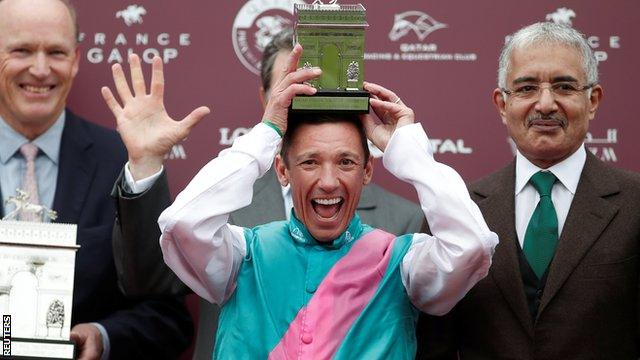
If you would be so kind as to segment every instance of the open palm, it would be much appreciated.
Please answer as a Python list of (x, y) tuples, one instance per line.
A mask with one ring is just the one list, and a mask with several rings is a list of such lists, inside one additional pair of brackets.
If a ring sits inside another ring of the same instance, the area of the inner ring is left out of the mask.
[[(139, 169), (148, 168), (159, 169), (162, 164), (165, 155), (171, 150), (172, 146), (178, 143), (188, 136), (192, 127), (211, 111), (206, 107), (200, 107), (194, 110), (181, 121), (175, 121), (168, 115), (164, 106), (164, 79), (162, 61), (158, 56), (153, 59), (150, 92), (147, 94), (139, 57), (133, 53), (129, 58), (133, 95), (120, 64), (115, 64), (112, 69), (115, 87), (122, 104), (118, 103), (110, 89), (106, 86), (101, 89), (103, 98), (116, 118), (117, 128), (128, 151), (129, 155), (130, 167)], [(145, 175), (149, 175), (148, 171), (144, 171)]]

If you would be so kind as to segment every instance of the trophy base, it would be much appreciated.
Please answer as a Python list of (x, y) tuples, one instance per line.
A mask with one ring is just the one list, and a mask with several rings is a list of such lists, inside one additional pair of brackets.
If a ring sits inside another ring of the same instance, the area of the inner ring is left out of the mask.
[(10, 346), (10, 353), (9, 358), (18, 360), (27, 359), (76, 359), (76, 346), (74, 342), (62, 340), (50, 340), (30, 338), (18, 338), (12, 337), (9, 342)]
[(298, 95), (293, 100), (289, 111), (296, 112), (303, 112), (310, 113), (319, 112), (359, 114), (369, 113), (369, 92), (361, 90), (320, 90), (312, 96)]

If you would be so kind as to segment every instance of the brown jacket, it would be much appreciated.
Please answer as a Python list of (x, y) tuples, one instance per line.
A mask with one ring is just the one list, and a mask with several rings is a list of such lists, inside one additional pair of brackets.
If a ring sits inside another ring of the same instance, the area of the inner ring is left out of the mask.
[(455, 358), (455, 349), (461, 359), (637, 359), (640, 355), (640, 265), (640, 174), (615, 169), (606, 165), (589, 153), (547, 277), (546, 284), (539, 300), (537, 315), (534, 320), (528, 309), (518, 259), (518, 244), (515, 226), (514, 190), (515, 186), (515, 162), (470, 186), (471, 195), (480, 208), (490, 228), (498, 234), (500, 241), (495, 253), (490, 271), (446, 317), (421, 319), (418, 331), (419, 358)]

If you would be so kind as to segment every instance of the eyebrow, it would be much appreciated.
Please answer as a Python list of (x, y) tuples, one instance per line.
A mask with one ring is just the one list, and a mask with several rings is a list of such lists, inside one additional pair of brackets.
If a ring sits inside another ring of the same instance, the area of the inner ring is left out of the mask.
[[(537, 78), (532, 76), (522, 76), (524, 77), (520, 77), (513, 80), (513, 84), (529, 83), (534, 82), (539, 82), (541, 81)], [(578, 80), (573, 77), (569, 75), (562, 75), (564, 76), (559, 76), (552, 78), (551, 83), (566, 82), (578, 82)]]
[[(302, 159), (311, 158), (316, 158), (320, 156), (320, 152), (312, 151), (311, 151), (300, 154), (294, 158), (294, 161), (298, 161)], [(361, 160), (362, 156), (356, 152), (344, 151), (340, 153), (339, 152), (338, 157), (342, 158), (345, 157), (352, 157)]]

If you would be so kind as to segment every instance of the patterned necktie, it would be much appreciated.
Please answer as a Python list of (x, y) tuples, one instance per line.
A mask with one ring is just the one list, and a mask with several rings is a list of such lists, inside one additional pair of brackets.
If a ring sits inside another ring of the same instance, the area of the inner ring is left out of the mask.
[(540, 195), (540, 199), (533, 213), (526, 230), (523, 248), (523, 251), (531, 267), (539, 279), (541, 280), (554, 255), (558, 237), (558, 224), (557, 215), (551, 197), (551, 192), (553, 185), (557, 179), (551, 172), (546, 172), (540, 171), (531, 177), (530, 182), (536, 189)]
[[(37, 146), (31, 143), (26, 143), (19, 148), (26, 161), (26, 169), (23, 180), (23, 190), (27, 192), (29, 196), (29, 202), (33, 204), (39, 204), (38, 188), (35, 171), (35, 159), (39, 150)], [(39, 221), (40, 219), (35, 213), (23, 211), (20, 215), (20, 220), (25, 221)]]

